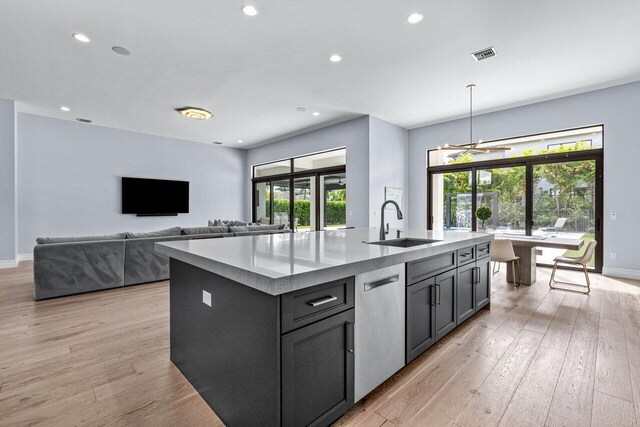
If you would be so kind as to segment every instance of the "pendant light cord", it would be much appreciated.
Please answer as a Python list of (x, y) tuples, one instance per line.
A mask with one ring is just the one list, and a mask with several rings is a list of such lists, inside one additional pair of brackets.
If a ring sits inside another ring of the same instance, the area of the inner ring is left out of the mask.
[(471, 84), (469, 85), (468, 85), (470, 92), (470, 144), (473, 145), (473, 87), (476, 85)]

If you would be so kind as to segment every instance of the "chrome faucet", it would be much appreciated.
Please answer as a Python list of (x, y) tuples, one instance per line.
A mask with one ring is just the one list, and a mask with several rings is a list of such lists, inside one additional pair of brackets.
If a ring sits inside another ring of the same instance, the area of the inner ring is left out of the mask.
[(387, 200), (382, 204), (380, 218), (381, 216), (381, 223), (379, 237), (380, 240), (386, 240), (386, 235), (389, 231), (387, 223), (387, 228), (385, 231), (384, 217), (384, 213), (386, 205), (390, 203), (396, 207), (397, 213), (397, 219), (402, 221), (403, 215), (397, 202), (391, 200)]

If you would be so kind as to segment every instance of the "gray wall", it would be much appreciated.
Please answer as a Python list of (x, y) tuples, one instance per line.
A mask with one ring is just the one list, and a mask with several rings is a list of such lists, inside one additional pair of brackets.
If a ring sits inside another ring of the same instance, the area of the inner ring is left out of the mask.
[[(37, 236), (88, 235), (127, 231), (144, 231), (173, 226), (191, 226), (206, 225), (208, 218), (243, 218), (246, 211), (246, 151), (223, 147), (131, 132), (19, 113), (18, 118), (18, 230), (20, 254), (30, 254)], [(121, 176), (185, 180), (190, 181), (190, 213), (172, 217), (139, 217), (121, 214)]]
[(369, 224), (373, 227), (380, 227), (380, 207), (384, 201), (385, 187), (398, 187), (404, 189), (404, 197), (402, 209), (404, 216), (404, 220), (398, 220), (395, 211), (388, 208), (385, 214), (385, 222), (389, 223), (391, 228), (406, 228), (408, 221), (408, 212), (406, 199), (408, 183), (408, 171), (406, 166), (408, 159), (408, 131), (405, 129), (370, 115), (369, 146), (369, 168), (370, 172), (369, 183)]
[(16, 206), (15, 165), (15, 110), (14, 101), (8, 100), (0, 99), (0, 264), (4, 261), (13, 262), (16, 254), (15, 213)]
[(323, 128), (248, 150), (247, 159), (248, 170), (244, 178), (247, 186), (246, 217), (251, 218), (251, 166), (253, 165), (341, 147), (346, 147), (347, 179), (347, 226), (367, 227), (369, 222), (369, 193), (363, 189), (369, 189), (369, 117), (363, 117)]
[[(628, 84), (474, 117), (474, 137), (486, 140), (496, 139), (603, 123), (605, 127), (604, 202), (605, 211), (604, 226), (604, 260), (605, 272), (618, 273), (640, 271), (640, 259), (637, 255), (637, 243), (640, 239), (638, 224), (640, 205), (640, 186), (636, 182), (640, 146), (638, 139), (640, 124), (640, 82)], [(416, 228), (426, 228), (426, 151), (444, 143), (457, 141), (464, 142), (468, 140), (468, 118), (409, 130), (409, 204), (410, 226)], [(610, 212), (618, 212), (617, 221), (610, 220)], [(610, 260), (609, 252), (617, 252), (617, 260)]]

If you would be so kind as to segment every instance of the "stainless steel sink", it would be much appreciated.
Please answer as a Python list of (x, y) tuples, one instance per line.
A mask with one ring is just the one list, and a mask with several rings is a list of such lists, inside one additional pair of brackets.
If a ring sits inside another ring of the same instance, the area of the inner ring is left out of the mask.
[(390, 246), (406, 248), (438, 242), (442, 240), (427, 239), (413, 238), (401, 238), (399, 239), (394, 239), (371, 242), (368, 242), (368, 244), (372, 244), (386, 246)]

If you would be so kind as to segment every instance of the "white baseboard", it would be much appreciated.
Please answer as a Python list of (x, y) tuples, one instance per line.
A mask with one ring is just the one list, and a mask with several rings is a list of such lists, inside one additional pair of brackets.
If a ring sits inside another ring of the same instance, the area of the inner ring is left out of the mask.
[(0, 269), (15, 268), (18, 266), (18, 261), (16, 260), (3, 260), (1, 261), (0, 262)]
[(32, 261), (33, 259), (33, 253), (29, 253), (25, 254), (18, 254), (17, 259), (19, 262), (24, 261)]
[(640, 280), (640, 271), (636, 270), (626, 269), (615, 268), (603, 267), (602, 275), (607, 276), (630, 279)]

